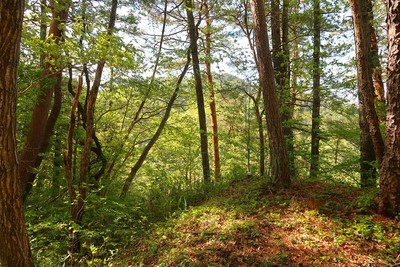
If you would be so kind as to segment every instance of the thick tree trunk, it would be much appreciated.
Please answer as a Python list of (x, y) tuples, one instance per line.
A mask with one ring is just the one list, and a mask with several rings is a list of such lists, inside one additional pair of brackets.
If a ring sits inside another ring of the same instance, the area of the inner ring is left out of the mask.
[(380, 181), (381, 194), (384, 214), (395, 215), (400, 213), (400, 104), (400, 52), (399, 48), (400, 44), (400, 23), (399, 19), (400, 15), (400, 0), (387, 0), (387, 7), (388, 41), (389, 45), (388, 66), (387, 93), (387, 104), (386, 127), (385, 154), (382, 161), (380, 169), (381, 176)]
[[(371, 23), (372, 5), (370, 1), (366, 1), (352, 0), (350, 3), (352, 8), (357, 58), (357, 71), (358, 87), (359, 109), (360, 139), (360, 150), (361, 154), (360, 161), (361, 187), (372, 187), (376, 186), (376, 179), (377, 173), (374, 164), (375, 160), (381, 161), (381, 156), (377, 159), (376, 154), (382, 155), (384, 147), (383, 140), (379, 128), (379, 124), (375, 109), (374, 103), (375, 91), (383, 94), (383, 90), (382, 77), (379, 68), (378, 49), (376, 41), (375, 31)], [(384, 100), (380, 96), (379, 100)]]
[(290, 186), (290, 175), (288, 159), (284, 139), (281, 119), (279, 109), (279, 103), (275, 85), (274, 72), (269, 45), (266, 23), (264, 4), (263, 0), (251, 0), (250, 4), (253, 20), (254, 30), (257, 52), (259, 77), (260, 81), (260, 86), (263, 91), (267, 128), (269, 140), (271, 172), (271, 176), (276, 187), (286, 187)]
[[(371, 57), (370, 31), (371, 26), (369, 22), (370, 20), (369, 13), (367, 10), (367, 3), (355, 2), (356, 0), (351, 2), (353, 13), (353, 18), (355, 33), (356, 50), (357, 56), (358, 80), (359, 115), (360, 139), (360, 165), (361, 187), (371, 187), (376, 186), (376, 169), (374, 165), (376, 158), (372, 139), (370, 133), (369, 124), (366, 115), (366, 106), (367, 104), (363, 96), (366, 93), (362, 90), (373, 91), (372, 74), (372, 66), (369, 61)], [(365, 77), (368, 80), (364, 80)]]
[(16, 153), (16, 113), (17, 73), (19, 58), (24, 5), (24, 1), (20, 0), (3, 0), (0, 4), (0, 103), (0, 109), (1, 113), (0, 120), (0, 223), (0, 265), (6, 267), (22, 267), (34, 265), (30, 249), (28, 237), (23, 213), (21, 189), (21, 182), (18, 178), (18, 163)]
[(210, 183), (210, 170), (208, 150), (207, 131), (206, 117), (202, 83), (200, 70), (200, 66), (198, 54), (198, 48), (197, 41), (198, 37), (197, 28), (195, 24), (193, 13), (193, 5), (192, 0), (185, 0), (185, 5), (186, 9), (188, 26), (191, 52), (193, 69), (194, 74), (197, 105), (199, 121), (201, 147), (201, 151), (203, 174), (203, 178), (205, 183)]
[(289, 0), (282, 0), (282, 9), (280, 9), (281, 4), (279, 0), (271, 0), (271, 19), (272, 47), (273, 51), (272, 55), (276, 79), (278, 93), (280, 102), (280, 106), (284, 137), (290, 165), (290, 173), (293, 178), (295, 174), (294, 163), (294, 158), (293, 131), (291, 127), (290, 122), (293, 116), (293, 108), (291, 99), (290, 84), (289, 85), (290, 78), (289, 47), (288, 32), (289, 28), (288, 21), (288, 10)]
[[(22, 182), (22, 189), (24, 193), (24, 200), (30, 191), (36, 176), (33, 170), (40, 165), (42, 160), (42, 154), (48, 149), (50, 138), (61, 108), (61, 83), (62, 75), (61, 70), (50, 61), (44, 64), (42, 87), (32, 114), (32, 118), (29, 127), (25, 142), (24, 147), (19, 156), (20, 165), (19, 176)], [(61, 24), (67, 20), (69, 5), (52, 1), (52, 20), (49, 32), (49, 36), (57, 45), (62, 39), (62, 29)], [(53, 98), (54, 93), (54, 101), (52, 110), (49, 116), (49, 112)], [(59, 55), (48, 55), (53, 58), (57, 58)], [(43, 34), (44, 26), (43, 27), (41, 34)]]
[(320, 55), (321, 43), (320, 39), (321, 31), (321, 19), (320, 0), (314, 0), (314, 4), (313, 9), (314, 13), (313, 32), (313, 92), (312, 117), (311, 142), (311, 151), (310, 174), (310, 178), (314, 179), (318, 176), (319, 168), (319, 153), (320, 131), (320, 103), (321, 99), (320, 76), (321, 69), (320, 68)]
[(209, 13), (208, 0), (203, 0), (206, 24), (205, 43), (205, 55), (206, 59), (205, 66), (206, 80), (209, 91), (211, 118), (212, 141), (213, 147), (213, 159), (214, 177), (217, 182), (221, 177), (220, 169), (219, 143), (218, 130), (218, 124), (216, 106), (213, 79), (211, 68), (211, 33), (212, 29), (211, 24), (211, 19)]

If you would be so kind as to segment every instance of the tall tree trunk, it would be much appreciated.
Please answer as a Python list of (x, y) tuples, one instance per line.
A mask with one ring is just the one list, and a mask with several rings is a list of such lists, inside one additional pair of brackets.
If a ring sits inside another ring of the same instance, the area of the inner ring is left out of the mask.
[(213, 147), (213, 159), (214, 177), (217, 182), (220, 178), (221, 174), (220, 169), (219, 142), (218, 131), (218, 124), (216, 107), (214, 86), (213, 82), (213, 78), (211, 68), (211, 31), (212, 33), (211, 19), (209, 13), (209, 8), (207, 0), (203, 0), (204, 10), (206, 23), (205, 42), (205, 58), (206, 56), (205, 66), (206, 80), (209, 91), (211, 118), (212, 141)]
[(20, 0), (4, 0), (0, 2), (0, 102), (0, 109), (1, 113), (0, 120), (0, 227), (0, 265), (6, 267), (16, 266), (21, 267), (34, 265), (30, 249), (23, 211), (21, 189), (22, 184), (18, 177), (18, 163), (16, 153), (16, 105), (17, 83), (17, 74), (20, 50), (20, 45), (23, 17), (24, 1)]
[[(24, 147), (19, 156), (20, 165), (19, 176), (22, 182), (22, 189), (24, 193), (24, 200), (30, 191), (36, 176), (33, 170), (40, 165), (43, 158), (42, 155), (48, 148), (50, 139), (61, 108), (61, 87), (62, 71), (49, 59), (44, 65), (42, 86), (36, 104), (32, 113), (32, 118), (29, 127), (25, 142)], [(69, 5), (65, 2), (51, 1), (52, 13), (52, 20), (49, 32), (49, 36), (57, 45), (61, 42), (63, 33), (61, 25), (67, 20)], [(49, 112), (53, 98), (54, 93), (54, 103), (50, 115)], [(59, 55), (47, 55), (56, 60)], [(43, 36), (44, 27), (42, 22), (42, 29), (41, 33)], [(44, 61), (42, 56), (41, 61)]]
[(280, 0), (271, 0), (271, 26), (273, 53), (272, 55), (276, 77), (277, 89), (279, 97), (284, 137), (289, 159), (291, 177), (293, 177), (295, 173), (294, 166), (294, 158), (293, 131), (291, 127), (290, 122), (293, 116), (293, 106), (291, 106), (290, 80), (289, 47), (288, 32), (289, 28), (288, 21), (288, 7), (289, 3), (288, 0), (282, 0), (282, 11), (280, 8)]
[(360, 165), (361, 187), (372, 187), (376, 182), (376, 169), (373, 163), (376, 159), (373, 141), (370, 132), (370, 125), (367, 118), (368, 105), (374, 105), (372, 100), (366, 101), (365, 94), (369, 95), (369, 97), (373, 97), (373, 92), (374, 90), (372, 80), (372, 65), (370, 64), (371, 52), (369, 15), (366, 1), (352, 0), (351, 3), (353, 14), (353, 18), (357, 58), (357, 71), (358, 87), (359, 109), (360, 143)]
[(366, 1), (358, 1), (353, 0), (351, 3), (353, 14), (356, 44), (358, 76), (358, 82), (360, 130), (361, 172), (361, 187), (372, 187), (376, 186), (376, 178), (377, 174), (375, 165), (373, 164), (376, 160), (380, 164), (384, 149), (383, 139), (380, 132), (378, 119), (374, 104), (374, 99), (377, 95), (377, 107), (384, 105), (379, 103), (384, 102), (382, 77), (379, 60), (376, 33), (372, 23), (373, 14), (372, 13), (372, 4), (370, 0)]
[[(360, 141), (360, 184), (362, 188), (371, 187), (376, 187), (377, 172), (375, 167), (376, 157), (371, 136), (370, 134), (368, 121), (365, 115), (365, 103), (362, 96), (361, 87), (358, 87), (359, 111)], [(365, 3), (366, 7), (359, 10), (366, 13), (362, 16), (366, 16), (365, 19), (357, 20), (360, 23), (368, 23), (370, 39), (370, 45), (369, 55), (363, 55), (362, 58), (370, 59), (370, 64), (368, 64), (368, 71), (372, 76), (372, 83), (368, 86), (374, 88), (379, 102), (384, 101), (382, 76), (380, 68), (376, 33), (372, 23), (373, 16), (372, 11), (372, 2), (369, 0)], [(367, 29), (367, 25), (357, 25), (362, 29)], [(358, 53), (368, 53), (368, 51), (363, 51), (363, 50)], [(359, 37), (361, 41), (363, 36)], [(365, 76), (369, 74), (366, 72)], [(368, 39), (368, 36), (364, 37)], [(372, 90), (370, 87), (368, 90)], [(365, 44), (367, 47), (368, 43)]]
[(198, 38), (197, 26), (195, 24), (193, 12), (193, 5), (192, 0), (185, 0), (185, 5), (186, 9), (190, 43), (190, 47), (191, 51), (196, 93), (197, 105), (199, 121), (201, 148), (202, 165), (203, 173), (203, 178), (205, 183), (210, 183), (210, 169), (208, 152), (207, 129), (205, 108), (202, 83), (200, 69), (197, 40)]
[[(98, 61), (93, 83), (87, 98), (86, 108), (85, 133), (85, 138), (81, 158), (79, 172), (78, 193), (74, 192), (70, 192), (70, 197), (75, 198), (71, 202), (71, 214), (73, 222), (78, 225), (81, 225), (85, 209), (85, 206), (89, 177), (90, 158), (92, 149), (92, 144), (94, 133), (94, 120), (95, 106), (101, 82), (104, 67), (106, 62), (104, 58)], [(118, 0), (112, 0), (109, 22), (107, 27), (109, 36), (111, 36), (115, 27), (117, 7), (118, 5)], [(81, 241), (75, 231), (71, 227), (70, 234), (70, 248), (73, 248), (72, 253), (79, 252), (81, 245)], [(66, 174), (67, 179), (71, 180), (71, 173)]]
[(292, 90), (294, 90), (290, 87), (291, 75), (290, 61), (289, 28), (289, 0), (283, 0), (282, 13), (282, 52), (284, 56), (284, 63), (283, 67), (284, 71), (284, 81), (283, 94), (284, 104), (282, 112), (283, 130), (284, 135), (286, 144), (290, 167), (290, 173), (292, 177), (295, 177), (296, 173), (295, 165), (294, 136), (293, 130), (291, 122), (293, 120), (295, 99), (293, 96)]
[[(360, 115), (360, 120), (364, 119), (368, 125), (363, 126), (360, 121), (360, 124), (362, 137), (361, 141), (368, 138), (365, 132), (366, 127), (368, 126), (370, 135), (375, 153), (377, 163), (380, 165), (384, 151), (384, 144), (380, 130), (379, 123), (376, 113), (374, 103), (374, 97), (375, 97), (372, 79), (372, 66), (370, 62), (370, 51), (371, 47), (370, 40), (369, 16), (366, 2), (361, 0), (351, 0), (350, 2), (352, 10), (355, 36), (357, 63), (357, 70), (358, 90), (361, 97), (360, 98), (361, 111), (364, 113)], [(361, 145), (369, 145), (365, 143)], [(361, 149), (365, 150), (368, 148), (363, 148)], [(368, 161), (371, 159), (365, 159)]]
[(317, 177), (319, 170), (319, 152), (320, 130), (320, 103), (321, 99), (320, 76), (321, 69), (320, 68), (320, 55), (321, 43), (320, 39), (321, 29), (321, 17), (320, 0), (314, 0), (314, 4), (313, 9), (314, 12), (313, 17), (313, 61), (313, 94), (312, 117), (311, 144), (311, 151), (310, 174), (310, 178), (314, 179)]
[(275, 83), (271, 54), (269, 47), (268, 35), (267, 31), (264, 4), (263, 0), (251, 0), (250, 4), (253, 20), (255, 41), (256, 41), (257, 56), (259, 64), (258, 66), (260, 85), (263, 91), (265, 111), (266, 111), (266, 121), (269, 140), (271, 172), (271, 176), (276, 187), (286, 187), (290, 186), (290, 175), (288, 159), (284, 139), (279, 107), (279, 103)]
[(390, 215), (400, 214), (400, 107), (399, 103), (400, 99), (400, 52), (399, 48), (400, 42), (400, 23), (399, 19), (400, 15), (400, 0), (388, 0), (387, 5), (388, 43), (389, 43), (388, 66), (387, 93), (387, 103), (385, 153), (381, 164), (380, 171), (381, 174), (380, 181), (381, 194), (384, 213)]

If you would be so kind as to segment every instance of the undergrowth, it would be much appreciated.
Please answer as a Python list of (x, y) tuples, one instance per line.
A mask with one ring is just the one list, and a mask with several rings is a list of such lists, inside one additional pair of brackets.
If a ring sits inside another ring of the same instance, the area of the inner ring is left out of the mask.
[(186, 211), (173, 214), (167, 221), (156, 224), (142, 239), (133, 243), (117, 257), (112, 266), (393, 266), (400, 263), (400, 228), (398, 222), (381, 216), (375, 213), (375, 206), (376, 191), (366, 191), (336, 184), (329, 184), (318, 182), (298, 181), (288, 190), (274, 193), (261, 178), (233, 180), (231, 185), (200, 205), (189, 207)]

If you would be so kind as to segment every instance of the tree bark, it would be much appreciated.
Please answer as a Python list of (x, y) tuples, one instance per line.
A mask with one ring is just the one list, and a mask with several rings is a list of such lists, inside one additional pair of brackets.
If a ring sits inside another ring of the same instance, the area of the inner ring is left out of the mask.
[[(36, 104), (32, 113), (32, 118), (29, 127), (25, 142), (24, 147), (19, 156), (20, 165), (19, 176), (22, 182), (22, 189), (24, 193), (24, 200), (30, 191), (36, 176), (34, 169), (40, 165), (43, 158), (42, 155), (48, 148), (50, 139), (57, 119), (61, 109), (61, 85), (62, 73), (58, 66), (50, 61), (44, 62), (43, 79), (42, 85)], [(52, 1), (52, 20), (49, 32), (49, 37), (58, 45), (62, 39), (63, 32), (61, 25), (67, 20), (69, 6), (67, 3)], [(48, 115), (53, 98), (54, 93), (54, 102), (50, 115)], [(48, 55), (54, 59), (59, 55)], [(44, 29), (41, 30), (43, 35)]]
[(318, 176), (319, 168), (319, 152), (320, 130), (320, 103), (321, 99), (320, 76), (320, 55), (321, 43), (320, 39), (321, 29), (321, 19), (320, 0), (314, 0), (313, 13), (313, 59), (312, 63), (313, 79), (313, 90), (312, 118), (311, 141), (311, 151), (310, 174), (310, 178), (314, 179)]
[(197, 41), (198, 37), (197, 28), (195, 24), (193, 13), (193, 5), (192, 0), (185, 0), (185, 4), (187, 16), (187, 20), (189, 33), (190, 44), (192, 59), (192, 63), (194, 75), (197, 104), (199, 123), (200, 136), (201, 148), (202, 165), (203, 173), (203, 178), (205, 183), (210, 183), (210, 168), (208, 151), (207, 130), (206, 117), (202, 83), (200, 70), (200, 66), (198, 54), (198, 48)]
[(380, 179), (380, 183), (382, 202), (382, 212), (388, 215), (396, 215), (400, 214), (400, 104), (400, 52), (399, 48), (400, 44), (400, 0), (387, 0), (387, 16), (388, 38), (389, 51), (388, 58), (387, 98), (386, 128), (385, 153), (381, 164), (380, 171), (381, 175)]
[[(372, 79), (372, 65), (370, 61), (370, 48), (371, 50), (370, 38), (369, 17), (367, 8), (367, 4), (365, 1), (357, 0), (351, 0), (350, 2), (353, 14), (354, 30), (355, 34), (357, 70), (358, 90), (361, 96), (360, 99), (360, 104), (362, 108), (363, 115), (368, 125), (370, 135), (375, 153), (377, 163), (380, 167), (384, 150), (384, 144), (380, 130), (378, 118), (376, 114), (374, 102), (375, 94)], [(360, 124), (361, 130), (362, 132), (367, 127)], [(364, 119), (361, 115), (359, 119), (363, 120)], [(366, 135), (366, 132), (361, 134)], [(367, 143), (363, 145), (368, 145)]]
[[(376, 159), (373, 142), (370, 133), (369, 123), (366, 116), (367, 104), (363, 96), (366, 93), (362, 91), (365, 90), (372, 92), (374, 86), (372, 82), (372, 65), (370, 61), (372, 54), (372, 47), (370, 34), (370, 30), (372, 26), (370, 23), (370, 17), (369, 15), (372, 10), (368, 10), (367, 2), (355, 2), (354, 0), (351, 2), (353, 13), (353, 20), (355, 32), (356, 51), (357, 55), (358, 81), (359, 116), (360, 138), (360, 184), (362, 188), (376, 186), (376, 177), (377, 173), (374, 164)], [(364, 80), (365, 77), (368, 80)]]
[(290, 78), (289, 47), (288, 32), (289, 28), (288, 21), (288, 8), (289, 4), (288, 0), (282, 0), (282, 9), (280, 9), (280, 0), (271, 0), (271, 19), (272, 47), (273, 51), (272, 55), (276, 79), (277, 87), (280, 103), (280, 107), (282, 119), (283, 131), (289, 160), (291, 177), (295, 177), (294, 158), (293, 131), (291, 127), (290, 122), (293, 116), (293, 106), (291, 106)]
[(279, 109), (279, 103), (275, 83), (271, 54), (269, 47), (268, 35), (267, 31), (264, 4), (263, 0), (251, 0), (250, 5), (253, 19), (254, 33), (256, 44), (257, 56), (259, 64), (258, 69), (259, 73), (260, 85), (262, 89), (264, 98), (264, 103), (266, 114), (266, 119), (269, 142), (270, 154), (271, 176), (276, 187), (286, 187), (290, 186), (290, 175), (288, 159), (284, 139), (281, 119)]
[(4, 0), (0, 2), (0, 109), (1, 113), (0, 120), (0, 228), (0, 265), (6, 267), (14, 266), (19, 267), (32, 266), (33, 262), (23, 212), (21, 189), (22, 184), (18, 177), (18, 163), (16, 153), (16, 105), (17, 83), (17, 74), (19, 58), (24, 5), (24, 1), (20, 0)]
[[(385, 102), (384, 87), (382, 76), (382, 70), (379, 58), (379, 52), (376, 32), (375, 28), (373, 24), (374, 19), (373, 12), (373, 5), (371, 0), (367, 0), (367, 10), (369, 17), (369, 21), (368, 21), (370, 33), (370, 43), (371, 49), (370, 51), (371, 55), (372, 71), (372, 75), (373, 85), (375, 90), (375, 94), (378, 101), (383, 103)], [(377, 106), (381, 106), (379, 103)], [(384, 114), (384, 108), (382, 111)], [(379, 108), (376, 109), (379, 111)]]

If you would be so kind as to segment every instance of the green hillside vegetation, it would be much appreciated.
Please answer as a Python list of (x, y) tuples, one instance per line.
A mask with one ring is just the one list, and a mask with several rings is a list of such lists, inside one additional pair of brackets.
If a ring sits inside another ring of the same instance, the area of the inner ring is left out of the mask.
[(175, 214), (164, 222), (156, 224), (149, 230), (146, 238), (131, 244), (113, 260), (112, 266), (396, 266), (400, 264), (400, 226), (396, 220), (386, 218), (377, 214), (376, 192), (363, 190), (338, 184), (304, 181), (296, 181), (290, 190), (283, 192), (273, 192), (261, 179), (255, 178), (232, 181), (232, 185), (202, 203)]

